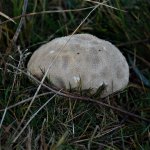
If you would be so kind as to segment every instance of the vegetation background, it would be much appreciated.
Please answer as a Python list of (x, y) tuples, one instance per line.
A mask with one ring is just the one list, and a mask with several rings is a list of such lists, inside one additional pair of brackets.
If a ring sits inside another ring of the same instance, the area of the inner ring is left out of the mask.
[[(124, 150), (128, 149), (149, 150), (150, 146), (150, 118), (150, 42), (150, 0), (110, 0), (106, 1), (98, 0), (38, 0), (1, 0), (0, 3), (0, 149), (41, 149), (45, 150), (49, 149), (68, 150), (78, 150), (76, 149), (87, 150), (93, 149), (102, 150)], [(42, 44), (47, 42), (53, 38), (68, 35), (74, 32), (84, 18), (85, 20), (75, 33), (90, 33), (100, 38), (110, 41), (118, 47), (127, 59), (130, 66), (130, 81), (129, 85), (124, 91), (104, 99), (100, 99), (95, 95), (90, 95), (94, 102), (83, 101), (78, 99), (68, 98), (56, 95), (53, 92), (42, 86), (38, 94), (35, 94), (39, 85), (31, 81), (26, 73), (26, 65), (32, 53)], [(96, 103), (94, 99), (98, 100), (114, 107), (137, 115), (143, 118), (147, 118), (147, 122), (127, 113), (122, 113)], [(97, 6), (98, 6), (92, 13), (91, 11)], [(33, 102), (34, 94), (36, 97)], [(31, 99), (33, 103), (30, 105)]]

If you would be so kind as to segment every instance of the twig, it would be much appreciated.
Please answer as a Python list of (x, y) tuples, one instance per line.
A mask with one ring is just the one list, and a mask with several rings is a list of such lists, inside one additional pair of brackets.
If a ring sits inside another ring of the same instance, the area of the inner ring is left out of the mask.
[(33, 119), (45, 106), (57, 95), (58, 95), (61, 90), (58, 90), (60, 91), (56, 91), (58, 92), (54, 94), (56, 95), (54, 95), (49, 99), (36, 111), (30, 118), (22, 129), (17, 136), (15, 136), (12, 142), (13, 143), (15, 143), (18, 138), (19, 138), (22, 133), (26, 128), (28, 125)]
[[(21, 17), (21, 19), (16, 31), (13, 37), (13, 38), (10, 43), (6, 51), (8, 54), (10, 50), (11, 52), (12, 46), (14, 46), (18, 38), (19, 34), (21, 30), (22, 24), (23, 26), (23, 21), (24, 17)], [(12, 95), (12, 92), (16, 81), (17, 75), (17, 71), (18, 73), (17, 69), (16, 72), (14, 76), (13, 83), (11, 89), (11, 90), (7, 104), (7, 105), (2, 118), (3, 118), (3, 119), (2, 119), (0, 124), (2, 124), (3, 120), (4, 119), (4, 115), (5, 115), (7, 111), (7, 107), (9, 102)], [(23, 16), (26, 12), (28, 1), (29, 0), (24, 0), (23, 11), (22, 10), (22, 14)], [(22, 55), (21, 54), (20, 56), (20, 60), (18, 64), (18, 69), (20, 67), (22, 59)], [(18, 49), (19, 53), (22, 54), (19, 52), (21, 52), (19, 48)], [(10, 17), (9, 20), (12, 20)]]
[[(28, 98), (19, 102), (14, 104), (15, 105), (8, 106), (7, 109), (8, 110), (22, 104), (27, 102), (31, 101), (33, 97), (29, 97), (31, 98)], [(40, 94), (35, 97), (37, 98), (50, 94), (54, 93), (52, 92), (45, 92), (47, 93)], [(0, 112), (5, 111), (6, 107), (5, 109), (1, 109)]]
[[(150, 120), (146, 118), (144, 118), (133, 113), (127, 111), (120, 108), (115, 107), (100, 101), (101, 100), (97, 100), (86, 97), (75, 95), (72, 94), (64, 91), (61, 92), (57, 95), (73, 99), (77, 99), (83, 101), (93, 102), (105, 107), (108, 108), (112, 109), (119, 112), (135, 118), (145, 121), (150, 123)], [(38, 83), (39, 85), (40, 81), (38, 79), (31, 75), (30, 75), (24, 71), (16, 67), (11, 64), (7, 64), (7, 65), (13, 67), (11, 68), (17, 69), (22, 73), (26, 75), (31, 79)], [(42, 86), (51, 91), (55, 93), (59, 92), (58, 91), (48, 86), (43, 83)], [(102, 99), (104, 99), (103, 97)]]
[[(17, 40), (22, 27), (24, 21), (24, 17), (21, 17), (19, 24), (15, 33), (12, 40), (13, 43), (16, 43)], [(23, 11), (22, 12), (22, 16), (25, 15), (27, 7), (28, 1), (29, 0), (24, 0)]]
[(24, 0), (23, 11), (22, 12), (22, 16), (20, 20), (19, 24), (13, 37), (10, 43), (9, 44), (7, 50), (6, 48), (6, 52), (8, 55), (11, 50), (14, 45), (15, 47), (15, 44), (17, 40), (21, 30), (23, 24), (24, 18), (24, 16), (26, 12), (28, 1), (29, 0)]
[(150, 82), (141, 72), (134, 64), (129, 54), (128, 55), (129, 64), (132, 66), (133, 70), (137, 76), (141, 81), (144, 85), (150, 88)]
[[(15, 45), (17, 39), (21, 30), (21, 29), (23, 22), (23, 18), (21, 18), (20, 22), (16, 31), (11, 42), (6, 51), (7, 51), (7, 54), (11, 49), (14, 44)], [(4, 118), (5, 114), (6, 116), (7, 108), (8, 104), (12, 96), (12, 92), (14, 88), (17, 76), (17, 74), (18, 70), (17, 70), (16, 71), (16, 72), (14, 76), (13, 83), (11, 89), (11, 90), (8, 101), (7, 100), (7, 105), (3, 114), (2, 119), (0, 123), (0, 125), (2, 125)], [(26, 12), (26, 11), (28, 0), (24, 0), (23, 10), (22, 14), (25, 14)], [(18, 65), (17, 69), (18, 67), (19, 70), (19, 68), (21, 64), (22, 58), (22, 54), (18, 46), (18, 50), (20, 54), (20, 59)]]
[(92, 3), (101, 5), (112, 9), (118, 10), (123, 12), (127, 12), (124, 10), (122, 10), (112, 6), (106, 4), (107, 1), (110, 1), (108, 0), (101, 2), (99, 2), (91, 0), (86, 0), (84, 1), (91, 2)]
[[(150, 67), (150, 62), (141, 57), (136, 54), (136, 58), (137, 58), (149, 67)], [(131, 51), (127, 50), (124, 51), (128, 51), (126, 52), (130, 54), (133, 55), (135, 54)]]
[(150, 38), (146, 38), (148, 39), (141, 40), (137, 40), (123, 43), (119, 44), (117, 44), (117, 47), (124, 47), (125, 46), (137, 44), (149, 42), (150, 40)]
[[(11, 18), (11, 19), (16, 20), (22, 17), (26, 17), (31, 16), (39, 15), (52, 13), (56, 13), (69, 12), (73, 12), (86, 10), (94, 8), (96, 6), (92, 6), (90, 7), (81, 8), (77, 9), (73, 9), (61, 10), (51, 10), (38, 12), (34, 12), (22, 15)], [(1, 21), (0, 25), (10, 22), (10, 20), (7, 20), (2, 22)]]
[(0, 16), (2, 16), (7, 19), (14, 23), (15, 25), (16, 23), (16, 22), (8, 16), (2, 12), (0, 10)]

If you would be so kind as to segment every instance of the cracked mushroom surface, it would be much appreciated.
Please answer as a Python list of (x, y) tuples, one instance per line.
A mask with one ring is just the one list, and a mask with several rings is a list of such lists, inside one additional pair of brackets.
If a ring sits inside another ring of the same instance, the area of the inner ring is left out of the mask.
[(94, 92), (102, 85), (104, 84), (106, 87), (101, 96), (104, 97), (109, 95), (126, 87), (128, 83), (129, 79), (129, 67), (125, 58), (119, 50), (119, 49), (109, 42), (98, 38), (92, 35), (88, 34), (74, 34), (76, 35), (62, 37), (54, 39), (51, 41), (43, 45), (34, 52), (29, 61), (27, 67), (28, 72), (37, 77), (42, 78), (44, 73), (48, 68), (50, 66), (49, 72), (48, 72), (47, 76), (53, 84), (59, 88), (69, 89), (71, 84), (72, 89), (76, 87), (81, 83), (82, 89), (87, 89), (92, 88)]

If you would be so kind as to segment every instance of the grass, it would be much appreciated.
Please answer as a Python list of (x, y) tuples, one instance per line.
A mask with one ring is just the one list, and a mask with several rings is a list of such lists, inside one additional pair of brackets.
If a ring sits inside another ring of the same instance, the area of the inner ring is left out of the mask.
[[(100, 5), (90, 16), (86, 17), (96, 4), (92, 2), (77, 0), (55, 1), (42, 0), (28, 1), (26, 13), (31, 15), (27, 15), (22, 23), (22, 27), (16, 40), (13, 43), (14, 36), (19, 25), (20, 17), (16, 17), (21, 15), (24, 1), (0, 1), (1, 12), (7, 16), (1, 15), (0, 34), (0, 114), (1, 118), (0, 123), (0, 149), (38, 149), (67, 150), (89, 149), (120, 150), (125, 149), (150, 150), (150, 125), (149, 123), (123, 113), (118, 112), (93, 102), (88, 102), (76, 99), (68, 98), (56, 95), (53, 99), (54, 93), (42, 86), (31, 106), (30, 103), (39, 85), (31, 81), (27, 75), (8, 65), (8, 63), (23, 71), (26, 71), (26, 66), (31, 54), (42, 44), (56, 37), (64, 36), (73, 33), (83, 19), (87, 18), (77, 31), (77, 33), (90, 33), (98, 37), (109, 41), (116, 45), (122, 52), (127, 59), (130, 66), (130, 82), (128, 87), (122, 92), (105, 99), (99, 100), (115, 107), (131, 112), (144, 118), (150, 119), (150, 91), (149, 87), (150, 79), (150, 47), (149, 43), (150, 37), (150, 18), (149, 14), (150, 4), (149, 0), (120, 0), (108, 1), (107, 4), (121, 10), (113, 9), (107, 6)], [(63, 12), (64, 8), (65, 10), (73, 9), (77, 11)], [(92, 8), (84, 10), (78, 10), (78, 9), (92, 7)], [(52, 10), (58, 10), (62, 12), (58, 12), (52, 13)], [(24, 116), (28, 108), (28, 113)], [(15, 23), (10, 20), (11, 17)], [(97, 96), (92, 98), (98, 99)]]

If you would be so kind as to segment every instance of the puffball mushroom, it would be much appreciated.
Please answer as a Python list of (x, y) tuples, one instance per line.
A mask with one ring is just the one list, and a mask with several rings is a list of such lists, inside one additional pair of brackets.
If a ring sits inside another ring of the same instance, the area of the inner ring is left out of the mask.
[(88, 34), (76, 34), (74, 35), (57, 38), (43, 45), (34, 52), (28, 63), (27, 68), (28, 72), (35, 76), (39, 78), (43, 78), (43, 73), (50, 67), (48, 72), (47, 77), (56, 87), (61, 88), (69, 89), (70, 87), (74, 88), (78, 86), (80, 81), (82, 89), (87, 89), (92, 88), (95, 92), (103, 83), (106, 87), (100, 97), (104, 97), (109, 95), (124, 88), (128, 84), (129, 78), (129, 67), (125, 58), (119, 50), (119, 49), (109, 42), (98, 38), (92, 35)]

